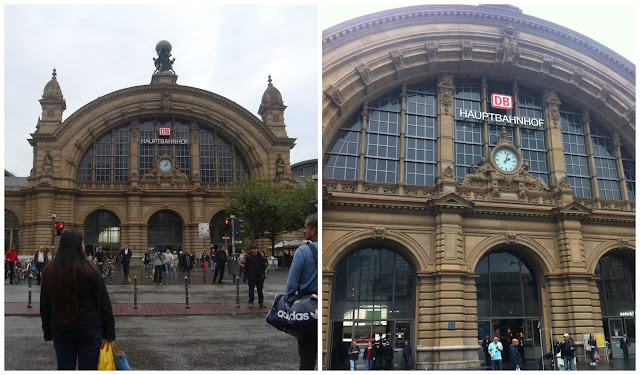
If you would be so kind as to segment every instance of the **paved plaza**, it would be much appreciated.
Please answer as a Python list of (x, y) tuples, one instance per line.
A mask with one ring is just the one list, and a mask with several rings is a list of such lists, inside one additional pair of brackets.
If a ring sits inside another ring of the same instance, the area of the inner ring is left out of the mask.
[[(291, 336), (277, 330), (265, 322), (265, 317), (275, 295), (284, 291), (288, 269), (270, 271), (265, 281), (264, 292), (266, 308), (259, 308), (257, 302), (253, 308), (248, 307), (247, 285), (240, 283), (240, 307), (236, 307), (236, 285), (232, 283), (231, 276), (225, 275), (224, 284), (211, 284), (212, 272), (204, 273), (200, 267), (192, 273), (192, 284), (189, 288), (189, 308), (186, 307), (185, 288), (182, 284), (181, 273), (176, 274), (176, 284), (162, 285), (153, 285), (151, 278), (143, 277), (142, 267), (131, 265), (130, 280), (123, 279), (122, 270), (107, 283), (116, 321), (116, 342), (119, 348), (124, 351), (133, 370), (298, 370), (297, 341)], [(5, 280), (5, 370), (56, 370), (55, 353), (52, 342), (44, 342), (39, 312), (40, 287), (34, 282), (32, 288), (32, 307), (28, 308), (28, 284), (23, 281), (18, 285), (10, 285)], [(134, 276), (138, 276), (137, 295), (137, 309), (134, 308)]]

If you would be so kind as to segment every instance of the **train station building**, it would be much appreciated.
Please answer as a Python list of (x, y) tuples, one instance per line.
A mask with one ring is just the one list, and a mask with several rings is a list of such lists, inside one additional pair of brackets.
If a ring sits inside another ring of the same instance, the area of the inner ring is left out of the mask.
[(524, 361), (536, 363), (551, 350), (550, 343), (568, 332), (575, 340), (580, 357), (584, 352), (584, 334), (602, 334), (615, 358), (622, 353), (615, 344), (626, 333), (635, 348), (635, 65), (604, 45), (564, 27), (523, 13), (519, 8), (505, 5), (430, 5), (394, 9), (359, 17), (322, 31), (322, 115), (323, 170), (322, 369), (347, 369), (346, 351), (352, 340), (365, 347), (367, 341), (388, 341), (396, 351), (395, 362), (399, 369), (404, 340), (412, 345), (414, 369), (444, 370), (479, 367), (484, 361), (479, 344), (485, 336), (497, 335), (504, 344), (516, 337), (524, 344)]
[(55, 69), (49, 82), (43, 82), (44, 89), (40, 100), (42, 114), (32, 114), (37, 123), (29, 141), (33, 149), (33, 166), (28, 177), (5, 176), (5, 248), (11, 243), (29, 253), (41, 245), (52, 244), (53, 222), (64, 222), (64, 228), (83, 231), (88, 252), (97, 246), (114, 251), (128, 244), (136, 255), (158, 245), (175, 249), (201, 249), (204, 241), (199, 238), (198, 223), (210, 223), (211, 244), (224, 244), (222, 229), (226, 218), (224, 193), (229, 186), (252, 171), (285, 185), (293, 186), (297, 183), (291, 171), (290, 152), (296, 140), (287, 136), (284, 102), (271, 77), (249, 89), (264, 91), (261, 102), (255, 104), (259, 117), (228, 98), (199, 88), (179, 85), (178, 78), (168, 58), (163, 59), (161, 51), (171, 49), (169, 42), (161, 41), (157, 46), (156, 72), (150, 69), (150, 84), (124, 88), (107, 94), (88, 103), (62, 121), (66, 103), (62, 88), (69, 75), (58, 75)]

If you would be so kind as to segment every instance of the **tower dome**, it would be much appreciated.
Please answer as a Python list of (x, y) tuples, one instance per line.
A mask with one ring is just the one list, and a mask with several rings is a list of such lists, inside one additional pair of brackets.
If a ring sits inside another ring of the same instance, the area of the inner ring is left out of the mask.
[(54, 67), (51, 80), (46, 84), (43, 93), (43, 99), (48, 100), (55, 99), (59, 100), (63, 100), (63, 97), (61, 89), (56, 77), (57, 73)]
[(261, 106), (267, 106), (275, 104), (283, 105), (282, 96), (278, 89), (273, 86), (271, 77), (269, 74), (268, 79), (268, 86), (264, 93), (262, 97)]

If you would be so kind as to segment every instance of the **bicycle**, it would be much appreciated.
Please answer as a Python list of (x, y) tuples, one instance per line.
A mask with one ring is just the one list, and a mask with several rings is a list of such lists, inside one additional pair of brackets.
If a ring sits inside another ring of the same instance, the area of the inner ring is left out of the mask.
[(33, 269), (35, 266), (32, 259), (28, 261), (21, 261), (16, 267), (14, 277), (14, 283), (17, 284), (22, 280), (29, 278), (33, 279), (36, 277), (36, 273)]

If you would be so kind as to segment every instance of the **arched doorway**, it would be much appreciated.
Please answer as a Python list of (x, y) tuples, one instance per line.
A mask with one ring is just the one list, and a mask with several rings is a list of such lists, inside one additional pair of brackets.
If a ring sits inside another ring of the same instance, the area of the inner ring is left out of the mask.
[(623, 351), (616, 345), (625, 333), (631, 344), (629, 351), (630, 356), (634, 356), (635, 350), (635, 256), (621, 250), (615, 250), (604, 255), (598, 262), (595, 269), (595, 275), (599, 278), (596, 282), (599, 292), (605, 338), (611, 345), (613, 358), (623, 358)]
[(12, 244), (17, 252), (19, 252), (20, 226), (20, 222), (18, 217), (12, 210), (5, 209), (5, 216), (4, 221), (5, 229), (5, 252), (8, 251)]
[[(503, 249), (491, 252), (484, 256), (476, 266), (475, 271), (480, 277), (476, 280), (477, 300), (478, 332), (479, 345), (487, 334), (492, 340), (495, 335), (499, 337), (505, 349), (503, 353), (503, 363), (507, 363), (509, 359), (508, 349), (512, 339), (517, 337), (524, 345), (520, 351), (523, 360), (537, 362), (541, 360), (544, 343), (544, 326), (542, 316), (540, 285), (539, 277), (529, 262), (510, 250)], [(481, 362), (484, 362), (484, 354), (480, 354)]]
[(170, 210), (161, 210), (152, 215), (148, 222), (147, 227), (148, 247), (158, 251), (164, 252), (166, 248), (168, 248), (173, 251), (179, 251), (182, 249), (184, 224), (179, 215)]
[[(209, 224), (210, 228), (210, 241), (211, 245), (224, 245), (228, 250), (231, 243), (230, 238), (232, 233), (225, 233), (225, 227), (224, 220), (230, 216), (223, 211), (221, 211), (213, 216)], [(225, 237), (229, 237), (227, 240)]]
[(108, 257), (115, 256), (119, 250), (120, 246), (120, 220), (113, 212), (105, 210), (98, 210), (91, 213), (86, 219), (84, 223), (84, 234), (85, 250), (88, 255), (94, 254), (96, 247), (101, 247)]
[[(347, 349), (354, 339), (363, 350), (371, 340), (374, 346), (387, 342), (396, 352), (394, 356), (395, 366), (400, 368), (402, 359), (401, 351), (404, 340), (409, 341), (415, 348), (413, 333), (415, 329), (415, 267), (397, 251), (383, 246), (368, 246), (351, 253), (338, 264), (333, 281), (333, 287), (329, 338), (330, 346), (329, 361), (330, 369), (348, 369)], [(383, 368), (382, 356), (378, 356), (373, 368)]]

